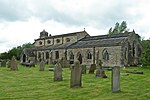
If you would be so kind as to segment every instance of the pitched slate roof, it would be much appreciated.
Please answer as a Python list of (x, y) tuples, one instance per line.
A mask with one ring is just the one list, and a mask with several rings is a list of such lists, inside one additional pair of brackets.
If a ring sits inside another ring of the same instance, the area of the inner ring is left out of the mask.
[(27, 56), (34, 57), (35, 56), (33, 51), (35, 50), (32, 48), (25, 48), (24, 50), (23, 48), (23, 53), (27, 55)]
[(73, 36), (80, 33), (87, 33), (85, 34), (90, 35), (85, 31), (79, 31), (81, 32), (76, 32), (63, 34), (59, 35), (51, 36), (43, 38), (35, 39), (36, 42), (36, 40), (49, 39), (56, 38), (68, 36)]
[(74, 48), (81, 48), (96, 47), (102, 47), (113, 46), (117, 46), (121, 45), (122, 41), (123, 41), (127, 38), (128, 34), (129, 33), (123, 33), (121, 34), (122, 33), (118, 34), (108, 35), (94, 36), (86, 37), (80, 40), (68, 47), (69, 48), (73, 49)]

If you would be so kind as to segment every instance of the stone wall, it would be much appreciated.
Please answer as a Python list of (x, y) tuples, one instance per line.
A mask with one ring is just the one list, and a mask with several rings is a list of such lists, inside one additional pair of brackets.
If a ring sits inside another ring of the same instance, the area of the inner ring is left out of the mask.
[[(70, 54), (68, 53), (72, 52), (73, 52), (74, 56), (74, 61), (77, 61), (78, 59), (77, 54), (80, 52), (82, 56), (82, 62), (83, 60), (82, 64), (85, 65), (89, 65), (89, 67), (92, 63), (96, 63), (98, 59), (99, 61), (99, 59), (103, 62), (103, 66), (114, 66), (116, 65), (121, 66), (121, 46), (114, 46), (110, 47), (96, 47), (95, 50), (95, 59), (94, 56), (94, 49), (92, 48), (82, 48), (72, 49), (68, 49), (67, 51), (68, 55), (67, 53), (67, 60), (69, 60), (70, 56)], [(109, 60), (107, 60), (107, 61), (103, 59), (103, 51), (106, 50), (107, 50), (109, 55)], [(87, 59), (87, 51), (89, 51), (91, 53), (92, 57), (92, 59)]]

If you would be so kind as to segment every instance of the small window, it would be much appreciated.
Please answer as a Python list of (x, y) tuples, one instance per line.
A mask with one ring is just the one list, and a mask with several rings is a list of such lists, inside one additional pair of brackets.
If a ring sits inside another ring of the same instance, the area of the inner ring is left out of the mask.
[(55, 51), (55, 58), (58, 59), (59, 59), (59, 51)]
[(39, 45), (42, 45), (42, 41), (39, 41)]
[(66, 42), (70, 42), (70, 38), (66, 38)]
[(60, 39), (57, 39), (56, 42), (59, 43), (60, 43)]
[(74, 55), (72, 51), (70, 53), (70, 64), (74, 64)]
[(88, 49), (87, 54), (87, 59), (92, 59), (92, 55)]
[(52, 42), (49, 40), (47, 40), (47, 44), (50, 44)]
[(107, 61), (109, 60), (109, 54), (107, 50), (106, 49), (104, 50), (102, 56), (103, 54), (103, 59)]
[(49, 59), (49, 52), (46, 52), (46, 59)]
[(41, 53), (39, 51), (38, 53), (38, 57), (40, 60), (41, 56)]

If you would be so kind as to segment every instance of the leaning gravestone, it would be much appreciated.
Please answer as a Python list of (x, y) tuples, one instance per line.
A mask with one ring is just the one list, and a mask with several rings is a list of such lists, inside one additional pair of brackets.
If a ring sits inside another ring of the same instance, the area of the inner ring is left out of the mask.
[(112, 69), (112, 92), (119, 92), (120, 90), (120, 67), (118, 66), (114, 66)]
[(62, 67), (60, 63), (61, 62), (57, 62), (54, 68), (54, 81), (62, 81)]
[(82, 65), (82, 74), (86, 74), (86, 65)]
[(81, 74), (82, 69), (79, 61), (76, 61), (74, 65), (73, 67), (72, 65), (71, 72), (70, 85), (71, 88), (77, 87), (81, 87), (82, 85), (82, 81), (81, 83), (82, 77), (82, 72)]
[(42, 60), (40, 63), (40, 67), (39, 71), (44, 71), (45, 66), (45, 62)]
[(10, 69), (14, 71), (18, 70), (17, 62), (15, 56), (13, 56), (10, 62)]
[(89, 71), (89, 74), (94, 74), (95, 68), (96, 70), (96, 64), (91, 64)]
[(107, 77), (104, 70), (103, 69), (101, 60), (99, 60), (97, 66), (98, 64), (98, 69), (97, 69), (95, 77), (98, 78), (107, 78)]

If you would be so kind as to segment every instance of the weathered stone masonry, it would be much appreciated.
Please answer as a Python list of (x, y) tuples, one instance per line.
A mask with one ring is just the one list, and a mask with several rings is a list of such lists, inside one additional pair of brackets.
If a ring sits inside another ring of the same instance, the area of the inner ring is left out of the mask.
[(134, 32), (127, 32), (118, 34), (108, 35), (91, 36), (85, 31), (71, 33), (58, 35), (53, 36), (47, 34), (49, 33), (44, 30), (40, 32), (40, 36), (37, 40), (35, 38), (34, 47), (30, 49), (24, 49), (23, 54), (22, 52), (21, 59), (22, 63), (27, 63), (32, 62), (36, 63), (42, 60), (43, 60), (47, 63), (54, 63), (58, 60), (67, 60), (70, 64), (74, 64), (75, 61), (79, 60), (81, 64), (89, 66), (94, 63), (97, 64), (97, 61), (100, 60), (103, 62), (103, 66), (122, 66), (137, 65), (139, 62), (139, 57), (142, 51), (142, 47), (140, 43), (140, 36), (133, 31)]

